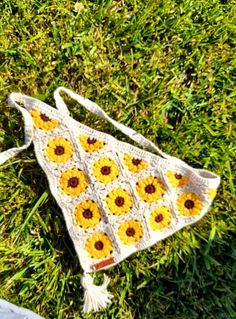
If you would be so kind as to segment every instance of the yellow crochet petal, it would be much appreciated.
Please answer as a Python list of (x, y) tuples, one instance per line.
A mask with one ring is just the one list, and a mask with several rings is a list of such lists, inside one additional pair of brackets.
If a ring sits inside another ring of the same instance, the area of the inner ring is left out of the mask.
[(105, 146), (105, 143), (102, 141), (98, 140), (94, 138), (92, 138), (87, 135), (80, 135), (78, 138), (80, 142), (81, 145), (86, 152), (91, 153), (95, 152), (101, 149)]
[(165, 173), (165, 174), (168, 179), (169, 184), (173, 187), (182, 187), (188, 184), (189, 180), (187, 176), (183, 176), (183, 175), (173, 171), (169, 171)]
[(89, 228), (93, 228), (100, 222), (101, 218), (101, 213), (99, 208), (97, 204), (91, 200), (90, 199), (82, 202), (77, 205), (74, 212), (77, 225), (85, 229)]
[(113, 215), (123, 215), (127, 213), (131, 210), (133, 205), (133, 201), (131, 196), (126, 190), (119, 188), (117, 189), (115, 189), (108, 193), (108, 194), (105, 200), (107, 207)]
[(209, 189), (207, 192), (207, 196), (211, 199), (213, 200), (215, 197), (217, 193), (217, 190), (215, 189)]
[(87, 189), (88, 185), (86, 177), (84, 173), (80, 170), (76, 168), (74, 168), (65, 171), (61, 174), (59, 183), (60, 187), (65, 194), (72, 196), (78, 196)]
[(117, 165), (114, 160), (113, 160), (109, 158), (99, 158), (101, 159), (97, 160), (93, 166), (92, 171), (93, 169), (93, 174), (95, 177), (97, 181), (101, 182), (106, 184), (111, 182), (118, 178), (119, 174), (119, 170)]
[(98, 259), (103, 259), (111, 256), (113, 248), (112, 243), (107, 234), (103, 232), (99, 232), (92, 235), (88, 238), (85, 244), (85, 248), (91, 258)]
[(177, 206), (177, 208), (181, 215), (186, 216), (192, 216), (199, 215), (203, 206), (203, 205), (202, 201), (200, 197), (194, 193), (182, 193), (182, 194), (178, 196), (176, 204)]
[(136, 183), (136, 188), (137, 192), (142, 200), (148, 203), (156, 202), (159, 199), (164, 195), (165, 189), (163, 183), (156, 177), (150, 176), (141, 180)]
[(159, 231), (169, 226), (169, 225), (171, 221), (171, 214), (168, 208), (164, 206), (159, 206), (158, 208), (151, 212), (149, 219), (149, 223), (152, 229), (156, 231)]
[(124, 161), (124, 163), (130, 172), (131, 171), (133, 173), (138, 173), (143, 170), (147, 168), (147, 164), (144, 160), (136, 158), (129, 154), (125, 154), (123, 159)]
[(143, 236), (143, 228), (140, 221), (138, 221), (133, 219), (123, 223), (119, 226), (118, 233), (120, 239), (124, 244), (128, 245), (135, 244), (140, 241)]
[(48, 160), (57, 163), (63, 163), (71, 159), (71, 158), (73, 154), (73, 149), (72, 145), (70, 141), (62, 137), (57, 137), (48, 141), (47, 145), (45, 149), (45, 154)]
[(30, 113), (34, 122), (35, 126), (40, 129), (46, 131), (50, 131), (54, 129), (59, 126), (59, 122), (55, 119), (52, 119), (48, 117), (48, 116), (41, 112), (37, 109), (32, 109)]

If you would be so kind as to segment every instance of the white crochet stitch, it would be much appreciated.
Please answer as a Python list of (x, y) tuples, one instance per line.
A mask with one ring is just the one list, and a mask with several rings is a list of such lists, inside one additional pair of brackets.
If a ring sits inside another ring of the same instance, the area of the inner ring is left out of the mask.
[[(82, 267), (85, 273), (82, 283), (85, 289), (85, 298), (84, 311), (98, 310), (110, 302), (111, 296), (106, 289), (108, 281), (99, 287), (94, 286), (88, 273), (114, 266), (134, 252), (144, 249), (171, 235), (180, 229), (199, 220), (207, 211), (216, 193), (217, 188), (220, 182), (220, 177), (204, 169), (194, 169), (181, 160), (164, 153), (153, 143), (131, 129), (111, 119), (98, 105), (63, 87), (59, 87), (54, 93), (57, 109), (50, 106), (36, 99), (13, 92), (9, 97), (9, 104), (22, 112), (25, 124), (25, 145), (19, 148), (14, 148), (0, 154), (0, 164), (25, 149), (33, 142), (37, 159), (48, 179), (50, 189), (64, 215), (69, 233), (72, 239)], [(70, 117), (67, 107), (60, 95), (61, 90), (66, 93), (90, 111), (103, 119), (107, 120), (122, 132), (141, 145), (158, 154), (154, 154), (118, 140), (112, 136), (87, 127)]]

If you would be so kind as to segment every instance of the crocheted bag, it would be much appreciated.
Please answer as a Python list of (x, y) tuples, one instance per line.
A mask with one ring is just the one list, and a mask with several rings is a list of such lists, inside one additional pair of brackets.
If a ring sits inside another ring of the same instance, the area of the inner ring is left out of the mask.
[[(220, 182), (220, 177), (204, 169), (194, 169), (181, 160), (166, 154), (151, 142), (133, 130), (111, 119), (98, 105), (63, 87), (59, 87), (54, 93), (57, 109), (50, 106), (36, 99), (16, 93), (11, 93), (8, 100), (10, 106), (18, 109), (23, 114), (25, 126), (25, 144), (21, 147), (8, 150), (0, 154), (0, 164), (28, 147), (33, 142), (37, 159), (48, 179), (50, 189), (64, 215), (69, 234), (72, 239), (84, 273), (82, 284), (85, 290), (84, 301), (84, 311), (98, 310), (111, 302), (112, 295), (106, 290), (109, 280), (106, 276), (102, 286), (95, 286), (89, 273), (108, 268), (115, 265), (133, 253), (146, 248), (171, 235), (180, 229), (199, 220), (207, 211), (216, 193), (217, 188)], [(70, 117), (67, 107), (60, 95), (61, 91), (65, 92), (88, 110), (111, 123), (119, 130), (144, 147), (156, 152), (159, 156), (118, 140), (112, 136), (87, 127)]]

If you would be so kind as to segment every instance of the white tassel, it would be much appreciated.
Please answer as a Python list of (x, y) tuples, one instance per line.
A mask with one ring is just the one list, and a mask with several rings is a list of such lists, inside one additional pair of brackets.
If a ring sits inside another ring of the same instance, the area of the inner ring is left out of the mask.
[(104, 281), (102, 285), (98, 286), (93, 284), (93, 280), (91, 276), (87, 273), (84, 273), (84, 274), (81, 280), (82, 285), (84, 289), (84, 302), (83, 311), (89, 313), (87, 312), (94, 311), (98, 311), (106, 306), (111, 303), (110, 299), (114, 296), (107, 291), (107, 287), (110, 281), (110, 280), (104, 273)]

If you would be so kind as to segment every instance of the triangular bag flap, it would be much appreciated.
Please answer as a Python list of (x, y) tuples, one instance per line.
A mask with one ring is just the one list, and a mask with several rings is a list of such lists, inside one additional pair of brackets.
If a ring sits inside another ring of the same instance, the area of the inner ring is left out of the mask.
[[(113, 120), (96, 104), (65, 88), (58, 88), (55, 92), (55, 98), (58, 110), (38, 100), (15, 94), (10, 96), (11, 105), (15, 106), (19, 100), (24, 104), (30, 115), (33, 123), (33, 141), (38, 162), (46, 173), (52, 193), (63, 212), (69, 233), (73, 241), (82, 266), (85, 272), (91, 272), (109, 267), (118, 263), (134, 252), (144, 249), (169, 236), (181, 228), (199, 220), (207, 211), (214, 197), (220, 181), (218, 176), (206, 170), (194, 169), (181, 160), (163, 153), (156, 145), (131, 129)], [(159, 156), (118, 140), (112, 136), (92, 129), (76, 121), (70, 116), (67, 108), (60, 95), (61, 90), (68, 94), (91, 112), (108, 121), (139, 144), (159, 154)]]

